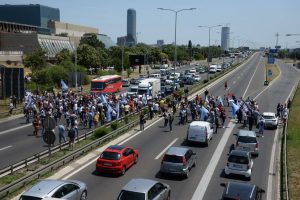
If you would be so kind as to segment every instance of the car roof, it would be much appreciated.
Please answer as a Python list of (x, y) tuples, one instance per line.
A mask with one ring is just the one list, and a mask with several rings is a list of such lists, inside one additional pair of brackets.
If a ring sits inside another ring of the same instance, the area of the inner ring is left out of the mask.
[(263, 112), (263, 116), (275, 116), (275, 113), (271, 112)]
[(205, 121), (195, 121), (191, 122), (189, 126), (191, 127), (192, 126), (209, 126), (210, 123)]
[(227, 186), (224, 191), (223, 197), (233, 198), (244, 199), (248, 199), (252, 198), (254, 191), (255, 187), (256, 186), (248, 183), (236, 182), (228, 182)]
[(42, 198), (44, 197), (52, 191), (57, 188), (66, 183), (70, 183), (65, 181), (59, 180), (52, 180), (48, 179), (50, 180), (43, 180), (39, 182), (23, 193), (22, 195), (38, 197)]
[(188, 148), (180, 147), (171, 147), (167, 150), (166, 154), (169, 155), (171, 155), (184, 156), (187, 151), (189, 150)]
[(252, 137), (256, 137), (256, 133), (253, 131), (243, 130), (239, 130), (238, 135), (239, 136), (245, 136)]
[(247, 157), (250, 153), (248, 151), (238, 150), (232, 150), (230, 153), (230, 155), (242, 156)]
[(117, 145), (113, 145), (109, 146), (106, 150), (116, 151), (120, 151), (125, 148), (125, 146)]
[(137, 178), (139, 179), (131, 179), (123, 188), (123, 190), (144, 193), (148, 192), (148, 191), (153, 185), (157, 183), (157, 181), (148, 179)]

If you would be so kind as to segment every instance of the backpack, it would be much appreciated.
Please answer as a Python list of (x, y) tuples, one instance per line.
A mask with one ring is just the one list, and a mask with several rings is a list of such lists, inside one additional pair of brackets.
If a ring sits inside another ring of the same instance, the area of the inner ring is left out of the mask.
[(68, 137), (70, 138), (74, 138), (75, 136), (75, 131), (72, 127), (68, 132)]

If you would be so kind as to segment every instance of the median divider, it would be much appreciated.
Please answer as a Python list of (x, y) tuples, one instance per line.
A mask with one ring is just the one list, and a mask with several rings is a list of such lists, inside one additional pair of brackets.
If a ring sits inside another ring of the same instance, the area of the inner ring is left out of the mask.
[[(60, 167), (73, 160), (81, 156), (104, 143), (124, 133), (139, 124), (138, 112), (131, 114), (131, 116), (136, 118), (132, 121), (105, 135), (100, 138), (96, 139), (80, 148), (70, 152), (63, 156), (35, 170), (29, 174), (0, 188), (0, 198), (3, 198), (8, 195), (20, 188), (28, 184), (34, 180), (38, 179), (48, 172), (52, 172)], [(41, 159), (49, 156), (52, 154), (68, 147), (68, 143), (64, 143), (64, 144), (53, 147), (48, 150), (34, 155), (24, 160), (13, 165), (9, 166), (4, 169), (0, 170), (0, 177), (10, 174), (12, 174), (16, 171), (28, 167), (29, 165), (41, 160)], [(190, 94), (192, 99), (196, 96), (195, 91), (196, 92), (204, 88), (216, 80), (216, 78), (219, 78), (229, 73), (235, 69), (246, 60), (232, 66), (224, 71), (216, 75), (205, 83), (204, 84), (200, 83), (191, 87)], [(79, 141), (83, 140), (92, 135), (96, 130), (92, 130), (92, 131), (85, 133), (79, 137)], [(117, 121), (120, 122), (124, 120), (124, 117), (123, 117)], [(108, 127), (112, 124), (110, 123), (104, 126)]]

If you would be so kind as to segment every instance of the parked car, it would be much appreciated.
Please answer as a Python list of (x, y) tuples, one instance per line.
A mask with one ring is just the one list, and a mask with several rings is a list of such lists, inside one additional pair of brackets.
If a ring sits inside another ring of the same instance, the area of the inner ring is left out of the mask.
[(131, 79), (130, 80), (130, 84), (137, 85), (138, 85), (140, 81), (139, 78), (133, 78)]
[(212, 139), (213, 135), (213, 130), (211, 125), (209, 122), (201, 121), (193, 121), (189, 126), (187, 131), (187, 135), (186, 140), (187, 144), (191, 143), (192, 142), (204, 143), (207, 147), (208, 145), (210, 140)]
[(201, 76), (199, 74), (195, 74), (194, 76), (194, 80), (197, 82), (200, 82), (201, 80)]
[(159, 182), (155, 180), (145, 179), (137, 178), (139, 179), (132, 179), (124, 186), (119, 194), (117, 199), (120, 200), (170, 200), (171, 193), (171, 189), (170, 186), (164, 183)]
[(257, 140), (257, 137), (255, 131), (241, 130), (239, 130), (238, 134), (234, 134), (236, 135), (236, 144), (235, 149), (238, 150), (249, 151), (250, 153), (258, 156), (259, 154), (259, 144)]
[(246, 179), (250, 180), (251, 178), (251, 174), (253, 165), (253, 161), (252, 161), (250, 152), (249, 151), (233, 150), (232, 150), (229, 155), (228, 157), (227, 164), (225, 167), (224, 172), (227, 175), (235, 174), (244, 176)]
[(276, 116), (276, 114), (272, 112), (264, 112), (262, 115), (264, 123), (265, 128), (270, 128), (277, 129), (278, 123), (278, 116)]
[(29, 189), (24, 192), (20, 197), (19, 200), (36, 200), (50, 198), (64, 199), (73, 200), (86, 200), (87, 198), (87, 188), (86, 184), (80, 181), (72, 180), (54, 180), (46, 179), (48, 180), (44, 180), (40, 181)]
[(263, 199), (262, 196), (265, 191), (259, 187), (255, 185), (247, 183), (237, 182), (228, 182), (227, 184), (223, 183), (221, 183), (221, 186), (225, 187), (223, 192), (222, 199), (223, 200), (239, 199), (242, 200), (261, 200)]
[(130, 81), (127, 79), (123, 79), (122, 82), (122, 87), (129, 87), (130, 85)]
[(114, 145), (110, 146), (102, 152), (96, 163), (96, 170), (97, 172), (119, 174), (124, 175), (125, 173), (130, 167), (138, 162), (138, 150), (129, 147), (117, 145)]
[(160, 169), (160, 173), (163, 174), (173, 174), (182, 175), (188, 178), (191, 168), (195, 167), (196, 165), (196, 155), (193, 151), (188, 148), (180, 147), (170, 147), (165, 154), (162, 160)]
[(209, 73), (216, 73), (217, 71), (217, 66), (215, 65), (211, 65), (209, 69)]
[(206, 71), (205, 67), (201, 67), (203, 66), (196, 68), (196, 71), (199, 73), (205, 73)]
[(221, 72), (222, 70), (222, 66), (221, 65), (217, 65), (216, 70), (217, 72)]

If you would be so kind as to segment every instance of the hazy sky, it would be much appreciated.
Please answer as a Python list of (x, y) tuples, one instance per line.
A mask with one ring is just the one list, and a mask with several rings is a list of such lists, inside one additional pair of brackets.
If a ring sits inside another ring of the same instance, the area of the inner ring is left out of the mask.
[[(71, 23), (90, 26), (99, 28), (100, 33), (108, 34), (115, 42), (118, 36), (126, 35), (126, 14), (128, 8), (134, 8), (137, 13), (137, 23), (138, 41), (150, 44), (155, 44), (158, 39), (163, 39), (166, 43), (170, 43), (174, 42), (174, 30), (175, 14), (171, 12), (158, 10), (157, 7), (167, 8), (176, 10), (194, 7), (198, 9), (191, 11), (183, 11), (178, 14), (177, 33), (177, 44), (187, 44), (190, 39), (193, 44), (208, 45), (208, 29), (197, 27), (200, 25), (210, 26), (219, 24), (224, 25), (228, 24), (231, 29), (231, 38), (236, 38), (231, 42), (231, 46), (244, 45), (249, 45), (255, 43), (256, 47), (261, 46), (275, 46), (276, 42), (275, 34), (279, 32), (279, 43), (283, 48), (290, 47), (300, 46), (296, 41), (300, 41), (300, 36), (286, 37), (285, 34), (290, 33), (300, 33), (300, 0), (152, 0), (148, 1), (144, 0), (0, 0), (1, 4), (22, 4), (37, 3), (61, 9), (60, 10), (61, 21)], [(211, 44), (220, 44), (220, 27), (211, 30)]]

